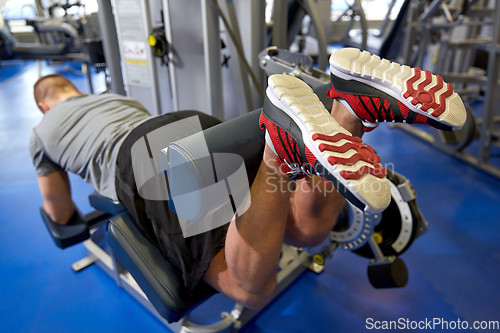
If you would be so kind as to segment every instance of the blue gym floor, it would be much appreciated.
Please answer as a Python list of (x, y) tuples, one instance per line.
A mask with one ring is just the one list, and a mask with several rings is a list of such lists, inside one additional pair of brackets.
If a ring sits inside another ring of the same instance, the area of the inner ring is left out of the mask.
[[(308, 271), (241, 332), (364, 332), (368, 318), (378, 321), (396, 321), (400, 319), (414, 321), (440, 319), (448, 321), (500, 321), (500, 181), (452, 158), (400, 131), (382, 127), (365, 136), (365, 141), (373, 146), (386, 163), (393, 163), (394, 168), (411, 180), (418, 194), (418, 203), (430, 226), (428, 233), (416, 241), (410, 250), (402, 256), (408, 267), (410, 279), (406, 288), (395, 290), (376, 290), (371, 287), (366, 276), (367, 260), (348, 252), (336, 252), (333, 259), (327, 262), (325, 271), (320, 276)], [(26, 66), (20, 66), (16, 75), (0, 67), (0, 253), (1, 257), (0, 332), (169, 332), (159, 321), (123, 290), (116, 286), (113, 280), (98, 267), (91, 266), (77, 274), (69, 266), (86, 255), (82, 244), (62, 251), (54, 245), (38, 214), (41, 200), (28, 149), (29, 132), (43, 118), (32, 99), (32, 86), (37, 78), (36, 66), (32, 63)], [(191, 317), (204, 322), (215, 321), (220, 310), (229, 311), (232, 304), (222, 296), (215, 296)], [(91, 211), (86, 196), (92, 191), (91, 187), (73, 175), (71, 179), (74, 200), (84, 213)], [(68, 76), (84, 93), (90, 91), (85, 77), (64, 71), (63, 66), (51, 67), (43, 65), (43, 75), (58, 72)], [(102, 90), (104, 80), (101, 75), (94, 75), (96, 91)]]

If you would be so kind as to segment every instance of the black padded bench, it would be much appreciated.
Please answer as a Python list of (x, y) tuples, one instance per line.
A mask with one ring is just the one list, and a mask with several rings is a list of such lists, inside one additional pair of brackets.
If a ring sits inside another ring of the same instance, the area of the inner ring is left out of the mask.
[(135, 280), (159, 314), (169, 323), (176, 322), (201, 303), (217, 292), (203, 282), (193, 296), (189, 296), (185, 287), (181, 271), (168, 261), (161, 252), (136, 226), (130, 214), (126, 212), (112, 218), (108, 225), (108, 231), (106, 236), (107, 242), (113, 250), (114, 254)]

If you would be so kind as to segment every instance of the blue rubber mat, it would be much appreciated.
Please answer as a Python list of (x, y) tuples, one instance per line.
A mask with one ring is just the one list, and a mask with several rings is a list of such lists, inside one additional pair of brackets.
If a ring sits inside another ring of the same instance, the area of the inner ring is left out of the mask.
[(30, 67), (35, 65), (36, 61), (28, 60), (30, 61), (16, 60), (11, 60), (7, 61), (0, 61), (0, 84), (1, 84)]

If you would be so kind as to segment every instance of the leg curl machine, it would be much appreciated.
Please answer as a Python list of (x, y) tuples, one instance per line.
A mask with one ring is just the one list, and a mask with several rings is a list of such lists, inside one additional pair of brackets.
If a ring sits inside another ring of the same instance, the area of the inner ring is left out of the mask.
[[(216, 292), (203, 282), (194, 295), (189, 296), (186, 291), (181, 273), (137, 227), (131, 216), (119, 202), (113, 202), (94, 193), (89, 196), (90, 203), (96, 210), (86, 215), (77, 211), (68, 225), (60, 225), (53, 223), (41, 207), (42, 217), (56, 245), (62, 249), (82, 241), (89, 255), (71, 266), (77, 272), (94, 263), (103, 268), (110, 276), (171, 329), (177, 332), (219, 332), (236, 331), (258, 314), (260, 310), (250, 310), (237, 303), (231, 313), (221, 312), (221, 321), (210, 325), (198, 325), (189, 321), (189, 313)], [(388, 176), (391, 183), (393, 200), (387, 210), (380, 214), (365, 214), (355, 207), (348, 204), (328, 240), (314, 249), (315, 255), (310, 255), (311, 251), (283, 244), (282, 257), (280, 261), (276, 297), (308, 268), (320, 273), (323, 269), (324, 259), (332, 256), (333, 250), (346, 249), (370, 259), (368, 274), (371, 284), (377, 288), (400, 287), (405, 285), (408, 277), (406, 267), (398, 256), (408, 249), (412, 242), (426, 230), (427, 225), (416, 204), (415, 193), (408, 179), (392, 171)], [(258, 126), (259, 109), (240, 117), (205, 130), (203, 134), (209, 153), (234, 153), (242, 157), (250, 183), (255, 176), (261, 161), (264, 144), (264, 132)], [(207, 185), (199, 181), (202, 168), (192, 156), (202, 143), (196, 134), (171, 144), (176, 146), (177, 158), (184, 158), (185, 166), (182, 173), (201, 189)], [(328, 102), (325, 87), (316, 90), (323, 102)], [(210, 199), (202, 196), (192, 207), (201, 207), (204, 200)], [(169, 176), (176, 177), (173, 171)]]
[(82, 64), (85, 68), (91, 93), (93, 93), (93, 87), (88, 66), (94, 66), (98, 72), (105, 69), (105, 64), (104, 53), (99, 31), (99, 27), (96, 20), (97, 16), (93, 14), (79, 21), (66, 19), (53, 19), (47, 20), (38, 18), (26, 20), (27, 25), (32, 26), (39, 42), (35, 43), (22, 43), (18, 42), (11, 32), (8, 23), (3, 21), (2, 15), (0, 12), (0, 62), (4, 60), (18, 59), (25, 60), (45, 60), (50, 63), (57, 63), (69, 61), (74, 61)]

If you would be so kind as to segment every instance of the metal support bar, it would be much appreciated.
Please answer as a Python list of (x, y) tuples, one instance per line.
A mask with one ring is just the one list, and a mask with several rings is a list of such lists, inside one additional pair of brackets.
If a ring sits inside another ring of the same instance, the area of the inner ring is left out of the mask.
[(385, 260), (385, 257), (382, 252), (380, 248), (376, 242), (373, 235), (372, 234), (369, 238), (368, 242), (371, 249), (374, 255), (377, 262), (380, 262)]
[(298, 77), (314, 88), (323, 85), (330, 83), (330, 76), (323, 71), (318, 70), (312, 67), (312, 59), (307, 55), (295, 53), (285, 50), (281, 50), (275, 47), (270, 47), (259, 53), (258, 58), (262, 69), (269, 75), (277, 73), (288, 73), (293, 76)]
[(273, 45), (279, 48), (284, 49), (288, 49), (287, 40), (288, 11), (288, 1), (282, 0), (274, 0), (273, 15), (273, 37), (272, 41)]
[(434, 0), (426, 9), (419, 19), (419, 24), (421, 24), (428, 20), (441, 5), (443, 1), (444, 0)]
[(413, 45), (415, 44), (415, 40), (417, 27), (417, 22), (414, 22), (414, 17), (417, 10), (418, 4), (413, 1), (408, 5), (410, 6), (408, 10), (408, 15), (406, 19), (406, 24), (405, 37), (403, 42), (403, 46), (401, 60), (403, 64), (408, 65), (410, 64), (411, 58), (413, 51)]
[(362, 50), (366, 50), (367, 46), (367, 35), (368, 23), (366, 19), (362, 5), (361, 0), (355, 0), (356, 8), (359, 14), (360, 18), (360, 22), (362, 34), (362, 39), (361, 48)]
[(466, 73), (456, 73), (442, 72), (437, 73), (442, 76), (443, 80), (447, 82), (455, 82), (468, 83), (473, 84), (486, 85), (488, 81), (488, 77), (484, 75), (476, 74), (478, 75), (473, 75)]
[(327, 43), (325, 30), (322, 24), (320, 14), (317, 6), (314, 0), (306, 0), (305, 4), (306, 4), (308, 11), (316, 31), (318, 42), (318, 66), (321, 70), (325, 70), (328, 63), (327, 50)]
[(493, 20), (488, 20), (485, 19), (481, 21), (469, 21), (471, 22), (456, 21), (452, 23), (427, 23), (425, 24), (426, 28), (435, 30), (442, 29), (454, 28), (459, 26), (463, 27), (464, 26), (476, 26), (481, 27), (486, 25), (490, 25), (494, 24)]
[(246, 59), (241, 59), (238, 55), (237, 47), (240, 47), (244, 52), (240, 30), (233, 2), (225, 0), (221, 0), (219, 5), (222, 11), (229, 21), (230, 26), (225, 29), (231, 29), (236, 37), (236, 41), (233, 41), (228, 32), (228, 42), (230, 50), (234, 76), (237, 93), (241, 100), (241, 103), (246, 106), (246, 112), (253, 110), (253, 104), (251, 100), (251, 92), (248, 77), (249, 74), (242, 62)]
[(37, 16), (40, 17), (45, 17), (45, 8), (44, 8), (41, 0), (35, 0), (35, 3), (37, 11)]
[(448, 22), (453, 23), (454, 21), (454, 19), (451, 13), (447, 4), (443, 3), (442, 5), (441, 3), (441, 7), (443, 11)]
[(82, 63), (81, 67), (82, 69), (83, 75), (84, 73), (87, 77), (87, 78), (89, 85), (90, 94), (94, 94), (94, 91), (92, 81), (91, 73), (87, 63)]
[(114, 17), (110, 1), (108, 0), (98, 0), (99, 9), (97, 13), (102, 40), (104, 54), (106, 61), (106, 66), (109, 71), (109, 73), (111, 80), (111, 88), (113, 93), (122, 95), (126, 95), (124, 87), (119, 48)]
[(478, 158), (478, 163), (482, 164), (487, 163), (490, 157), (491, 137), (491, 132), (493, 129), (493, 118), (497, 100), (498, 90), (499, 68), (500, 56), (497, 52), (499, 37), (500, 21), (500, 4), (497, 2), (495, 6), (495, 26), (492, 32), (492, 42), (489, 49), (488, 68), (488, 84), (486, 88), (485, 101), (482, 118), (483, 118), (483, 123), (481, 124), (480, 143), (480, 150)]
[[(243, 47), (245, 56), (257, 79), (261, 87), (265, 87), (267, 84), (265, 73), (261, 69), (259, 65), (259, 59), (255, 56), (267, 46), (267, 29), (265, 19), (265, 13), (266, 1), (248, 1), (242, 0), (234, 3), (236, 9)], [(261, 107), (263, 102), (257, 89), (254, 84), (250, 84), (250, 90), (252, 93), (252, 106), (251, 111)]]
[(219, 18), (217, 13), (211, 0), (201, 0), (202, 25), (203, 31), (203, 42), (205, 65), (205, 73), (210, 109), (210, 114), (219, 119), (224, 119), (224, 115), (222, 91), (222, 78), (220, 62), (220, 43)]
[(176, 111), (180, 110), (179, 103), (179, 98), (177, 89), (176, 68), (176, 62), (173, 44), (172, 26), (171, 22), (169, 0), (162, 0), (163, 14), (164, 23), (165, 29), (165, 34), (167, 42), (170, 46), (168, 48), (167, 55), (169, 66), (169, 76), (171, 85), (170, 85), (172, 97), (173, 110)]
[(381, 25), (380, 25), (378, 37), (382, 37), (384, 36), (390, 22), (390, 15), (396, 2), (396, 0), (392, 0), (389, 5), (388, 8), (387, 13)]
[(90, 255), (88, 256), (83, 258), (72, 264), (71, 267), (73, 271), (78, 272), (88, 267), (93, 264), (97, 261), (97, 259), (94, 255)]

